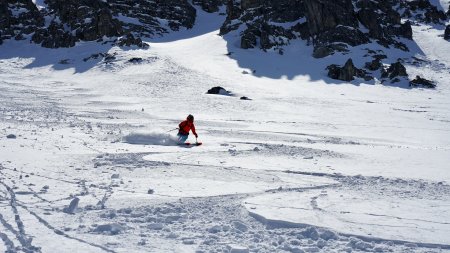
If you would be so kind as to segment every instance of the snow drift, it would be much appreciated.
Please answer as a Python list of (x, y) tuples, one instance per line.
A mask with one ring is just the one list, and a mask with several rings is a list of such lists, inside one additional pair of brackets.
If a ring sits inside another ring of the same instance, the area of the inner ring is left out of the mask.
[(153, 145), (170, 146), (174, 146), (178, 144), (178, 142), (176, 136), (171, 135), (167, 133), (154, 131), (155, 132), (146, 133), (140, 132), (142, 133), (131, 133), (123, 137), (123, 142), (131, 144), (146, 145)]

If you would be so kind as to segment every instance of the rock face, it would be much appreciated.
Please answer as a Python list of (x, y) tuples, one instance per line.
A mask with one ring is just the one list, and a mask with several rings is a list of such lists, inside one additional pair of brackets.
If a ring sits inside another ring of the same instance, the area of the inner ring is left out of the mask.
[[(0, 2), (0, 44), (6, 39), (25, 39), (26, 35), (31, 35), (31, 41), (48, 48), (71, 47), (78, 41), (101, 41), (106, 37), (112, 38), (123, 37), (115, 43), (121, 46), (133, 46), (146, 47), (139, 37), (144, 36), (150, 37), (159, 36), (172, 30), (178, 30), (183, 27), (192, 28), (195, 22), (196, 10), (187, 0), (164, 0), (142, 1), (138, 4), (131, 0), (46, 0), (46, 8), (39, 10), (32, 0), (5, 0)], [(218, 0), (203, 0), (198, 3), (209, 7), (212, 12), (222, 3)], [(43, 20), (50, 21), (46, 24)]]
[(201, 6), (202, 9), (207, 12), (211, 13), (219, 11), (219, 7), (225, 4), (227, 2), (224, 0), (193, 0), (193, 4)]
[(447, 25), (444, 33), (444, 39), (449, 40), (450, 40), (450, 25)]
[(332, 30), (340, 25), (345, 26), (351, 27), (355, 27), (358, 25), (352, 2), (351, 0), (318, 1), (316, 0), (304, 0), (304, 5), (306, 12), (305, 12), (308, 24), (310, 34), (313, 35), (321, 34), (323, 32)]
[(0, 3), (0, 42), (4, 40), (13, 38), (18, 39), (22, 39), (24, 35), (28, 35), (32, 33), (39, 27), (44, 26), (44, 17), (39, 11), (34, 3), (30, 0), (2, 0)]
[(348, 59), (346, 63), (345, 63), (343, 67), (339, 67), (338, 65), (333, 64), (327, 67), (328, 71), (328, 76), (333, 79), (345, 81), (350, 81), (354, 80), (354, 77), (366, 78), (366, 74), (364, 70), (359, 69), (354, 66), (352, 59)]
[(278, 50), (283, 46), (289, 44), (291, 40), (302, 39), (314, 43), (314, 57), (321, 58), (337, 52), (347, 51), (348, 47), (360, 45), (374, 41), (386, 47), (393, 46), (405, 51), (410, 50), (399, 38), (413, 39), (413, 34), (410, 21), (402, 22), (402, 18), (422, 22), (441, 23), (447, 19), (446, 14), (438, 9), (427, 0), (414, 0), (410, 1), (392, 0), (260, 0), (227, 0), (227, 18), (221, 28), (220, 33), (224, 35), (233, 31), (238, 30), (241, 40), (240, 44), (243, 49), (252, 48), (271, 49)]
[(440, 10), (435, 6), (431, 4), (429, 0), (415, 0), (411, 1), (400, 1), (400, 7), (406, 9), (404, 13), (403, 12), (403, 17), (408, 18), (414, 17), (418, 21), (430, 23), (441, 23), (447, 19), (446, 13)]

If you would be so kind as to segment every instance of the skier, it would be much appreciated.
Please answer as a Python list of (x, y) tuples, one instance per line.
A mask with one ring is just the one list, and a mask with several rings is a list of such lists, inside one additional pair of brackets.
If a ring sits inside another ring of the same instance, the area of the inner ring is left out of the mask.
[(185, 143), (189, 135), (189, 131), (193, 130), (192, 131), (192, 132), (197, 139), (198, 137), (198, 136), (195, 130), (194, 121), (194, 116), (190, 114), (187, 117), (187, 119), (183, 121), (179, 124), (179, 131), (177, 135), (178, 137), (178, 142), (181, 143)]

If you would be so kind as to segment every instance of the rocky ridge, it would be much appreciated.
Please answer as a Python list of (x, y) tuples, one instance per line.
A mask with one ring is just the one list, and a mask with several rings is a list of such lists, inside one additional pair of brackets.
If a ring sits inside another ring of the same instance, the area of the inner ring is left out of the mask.
[(91, 1), (85, 0), (45, 0), (45, 5), (39, 9), (31, 0), (8, 0), (0, 2), (0, 44), (4, 40), (13, 38), (17, 40), (25, 39), (30, 36), (31, 41), (48, 48), (73, 47), (77, 41), (103, 41), (107, 38), (115, 38), (114, 42), (122, 46), (135, 45), (141, 47), (147, 47), (139, 37), (149, 37), (160, 36), (171, 31), (176, 31), (183, 27), (192, 29), (196, 16), (196, 9), (186, 0), (150, 0), (137, 2), (129, 0), (108, 0), (104, 1), (98, 0)]

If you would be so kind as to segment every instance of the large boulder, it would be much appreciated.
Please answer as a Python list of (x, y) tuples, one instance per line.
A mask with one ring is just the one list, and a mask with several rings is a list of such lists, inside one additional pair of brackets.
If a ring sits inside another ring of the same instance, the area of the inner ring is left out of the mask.
[(407, 77), (408, 75), (406, 69), (402, 63), (398, 61), (389, 66), (386, 70), (383, 70), (382, 74), (382, 78), (386, 78), (393, 79), (399, 77)]
[(421, 87), (431, 88), (435, 88), (436, 86), (436, 84), (435, 83), (431, 81), (426, 79), (419, 76), (416, 76), (416, 78), (414, 80), (410, 81), (410, 86), (414, 87), (423, 86)]
[(354, 80), (354, 77), (358, 77), (362, 78), (366, 77), (366, 73), (362, 70), (355, 67), (353, 63), (352, 59), (348, 59), (346, 63), (345, 63), (343, 67), (333, 64), (327, 67), (328, 71), (328, 76), (333, 79), (345, 81), (350, 81)]
[(218, 86), (212, 88), (207, 91), (207, 94), (224, 95), (230, 95), (232, 94), (229, 90), (228, 92), (225, 88)]
[(444, 33), (444, 39), (449, 40), (450, 40), (450, 25), (447, 25)]

